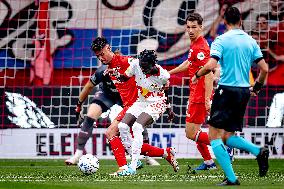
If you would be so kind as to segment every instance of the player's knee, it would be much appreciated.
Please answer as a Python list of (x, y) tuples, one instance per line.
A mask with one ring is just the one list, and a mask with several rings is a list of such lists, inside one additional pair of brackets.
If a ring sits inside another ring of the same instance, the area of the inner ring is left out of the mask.
[(108, 128), (105, 133), (105, 134), (108, 140), (109, 139), (110, 139), (114, 137), (114, 136), (118, 136), (119, 133), (115, 130), (110, 128)]
[(186, 136), (188, 139), (195, 140), (195, 136), (196, 134), (193, 130), (187, 129), (184, 131), (186, 132)]
[(139, 123), (135, 122), (133, 125), (132, 130), (134, 135), (135, 132), (139, 132), (140, 134), (140, 131), (142, 135), (143, 130), (144, 130), (142, 125)]
[(121, 122), (118, 124), (118, 128), (120, 133), (125, 132), (129, 130), (129, 126), (125, 123)]

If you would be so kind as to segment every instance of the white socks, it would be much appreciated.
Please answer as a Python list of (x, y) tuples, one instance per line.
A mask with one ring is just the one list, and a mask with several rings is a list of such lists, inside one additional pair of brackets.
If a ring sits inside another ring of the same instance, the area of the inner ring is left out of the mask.
[(142, 125), (136, 122), (135, 122), (132, 127), (134, 138), (132, 145), (132, 155), (131, 166), (130, 164), (131, 169), (135, 171), (137, 166), (137, 163), (139, 159), (141, 153), (141, 149), (143, 144), (143, 136), (142, 134), (143, 130), (144, 130)]
[(130, 133), (130, 129), (128, 125), (124, 123), (120, 122), (118, 125), (119, 130), (120, 134), (120, 137), (125, 148), (128, 154), (131, 155), (132, 153), (132, 143), (133, 139)]

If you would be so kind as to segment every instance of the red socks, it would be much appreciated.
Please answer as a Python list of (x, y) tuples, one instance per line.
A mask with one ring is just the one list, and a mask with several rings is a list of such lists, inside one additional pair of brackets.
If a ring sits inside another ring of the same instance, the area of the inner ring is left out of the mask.
[(206, 145), (210, 145), (210, 143), (208, 135), (206, 132), (202, 132), (200, 129), (199, 133), (198, 131), (196, 135), (198, 136), (195, 136), (195, 141), (198, 142), (206, 144)]
[(116, 136), (112, 138), (109, 141), (112, 151), (115, 157), (117, 163), (119, 167), (121, 167), (127, 164), (125, 153), (125, 149), (120, 138), (121, 137)]
[(197, 148), (201, 154), (203, 158), (206, 162), (206, 160), (211, 160), (212, 158), (207, 145), (210, 145), (210, 143), (208, 135), (206, 132), (201, 132), (203, 131), (199, 130), (196, 135), (195, 137), (196, 145), (197, 143)]
[(164, 154), (164, 149), (157, 147), (149, 145), (151, 144), (143, 143), (141, 151), (141, 154), (146, 156), (153, 157), (162, 157)]
[(212, 158), (207, 145), (203, 143), (197, 142), (196, 141), (197, 147), (197, 148), (202, 156), (204, 160), (204, 161), (209, 160), (213, 159)]

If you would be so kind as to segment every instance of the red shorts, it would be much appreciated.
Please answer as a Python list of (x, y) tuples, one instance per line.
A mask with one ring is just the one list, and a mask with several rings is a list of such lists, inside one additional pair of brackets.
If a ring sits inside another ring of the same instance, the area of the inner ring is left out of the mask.
[(205, 121), (207, 114), (206, 108), (205, 107), (205, 103), (190, 103), (188, 106), (187, 111), (186, 122), (188, 123), (203, 124)]
[(126, 112), (129, 108), (129, 106), (125, 107), (124, 107), (122, 111), (121, 109), (121, 111), (116, 118), (116, 120), (120, 122), (124, 117), (126, 113)]

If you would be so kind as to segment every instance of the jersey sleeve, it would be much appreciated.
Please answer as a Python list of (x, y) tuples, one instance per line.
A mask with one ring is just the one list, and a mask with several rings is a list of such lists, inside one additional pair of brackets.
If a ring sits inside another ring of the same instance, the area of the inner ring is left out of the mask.
[(221, 59), (223, 52), (223, 46), (222, 46), (220, 37), (217, 37), (214, 41), (211, 46), (210, 55), (212, 57), (216, 56), (217, 57), (220, 59)]
[(159, 78), (162, 82), (162, 84), (166, 84), (170, 77), (170, 75), (167, 70), (166, 70), (159, 65), (156, 64), (156, 65), (158, 68), (160, 72), (159, 77)]
[(100, 83), (101, 81), (102, 83), (103, 71), (101, 69), (97, 69), (95, 73), (90, 77), (90, 81), (94, 84), (92, 85), (96, 85)]
[(135, 68), (137, 65), (137, 63), (138, 59), (130, 58), (128, 59), (129, 67), (126, 69), (125, 74), (129, 77), (133, 77), (131, 76), (135, 75)]

